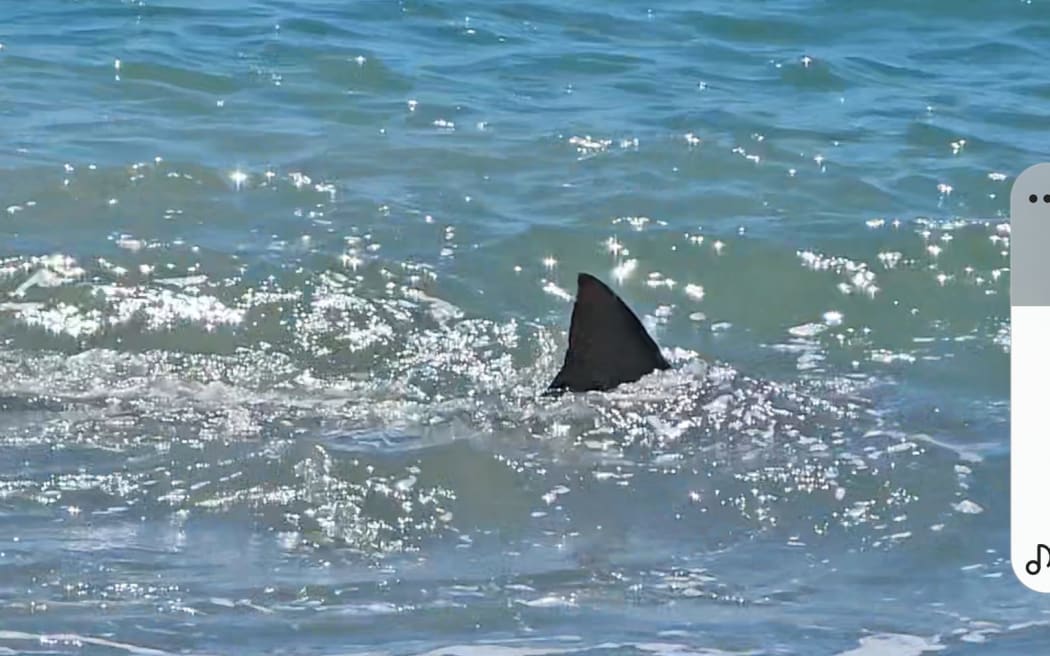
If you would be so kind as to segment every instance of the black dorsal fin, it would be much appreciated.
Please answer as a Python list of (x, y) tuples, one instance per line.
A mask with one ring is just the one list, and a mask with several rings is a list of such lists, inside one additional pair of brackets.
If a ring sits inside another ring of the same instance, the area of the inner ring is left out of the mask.
[(633, 311), (605, 284), (590, 274), (579, 272), (577, 294), (571, 318), (568, 347), (563, 366), (548, 388), (549, 393), (567, 390), (575, 392), (609, 390), (623, 383), (632, 382), (657, 369), (663, 370), (671, 368), (657, 345)]

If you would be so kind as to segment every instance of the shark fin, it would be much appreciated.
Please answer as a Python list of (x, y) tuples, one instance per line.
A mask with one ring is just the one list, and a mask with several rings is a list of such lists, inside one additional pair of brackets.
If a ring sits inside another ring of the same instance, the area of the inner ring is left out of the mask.
[(609, 390), (621, 384), (635, 381), (655, 370), (665, 370), (671, 368), (659, 348), (633, 311), (606, 285), (590, 274), (580, 272), (577, 283), (578, 288), (571, 319), (568, 347), (563, 366), (548, 388), (547, 395), (567, 390), (575, 392)]

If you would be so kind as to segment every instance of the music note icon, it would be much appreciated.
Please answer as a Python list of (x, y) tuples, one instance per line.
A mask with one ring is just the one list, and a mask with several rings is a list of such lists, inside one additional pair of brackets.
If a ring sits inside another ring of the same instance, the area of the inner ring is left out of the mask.
[(1041, 543), (1037, 544), (1036, 557), (1025, 564), (1025, 569), (1028, 574), (1033, 576), (1037, 575), (1042, 570), (1043, 564), (1040, 557), (1045, 551), (1046, 557), (1046, 564), (1050, 566), (1050, 546)]

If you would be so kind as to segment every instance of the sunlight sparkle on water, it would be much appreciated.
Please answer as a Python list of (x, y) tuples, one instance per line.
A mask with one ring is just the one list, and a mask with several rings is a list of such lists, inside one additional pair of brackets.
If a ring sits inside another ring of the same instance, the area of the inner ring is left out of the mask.
[(248, 181), (248, 175), (241, 170), (237, 169), (230, 173), (229, 176), (230, 180), (234, 183), (236, 189), (240, 190), (243, 185)]
[(542, 288), (544, 292), (561, 299), (564, 301), (572, 301), (573, 297), (570, 293), (552, 281), (545, 281)]
[(355, 272), (363, 262), (356, 254), (343, 254), (340, 259), (343, 266), (349, 267)]
[(637, 259), (628, 259), (618, 265), (612, 270), (612, 274), (619, 284), (621, 283), (633, 273), (637, 266)]

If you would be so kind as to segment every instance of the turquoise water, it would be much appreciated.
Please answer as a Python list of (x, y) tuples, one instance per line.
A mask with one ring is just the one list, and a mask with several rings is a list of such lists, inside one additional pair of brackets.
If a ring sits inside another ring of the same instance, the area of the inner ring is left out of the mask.
[[(1015, 581), (1008, 559), (1009, 187), (1018, 171), (1050, 157), (1045, 53), (1050, 45), (1050, 10), (1044, 2), (883, 2), (871, 8), (812, 0), (772, 2), (532, 3), (44, 0), (0, 5), (0, 653), (56, 654), (641, 654), (893, 656), (1044, 653), (1050, 643), (1050, 604)], [(676, 368), (606, 394), (537, 398), (561, 364), (577, 271), (603, 277), (640, 313)]]

